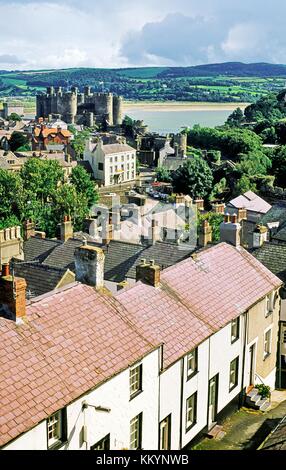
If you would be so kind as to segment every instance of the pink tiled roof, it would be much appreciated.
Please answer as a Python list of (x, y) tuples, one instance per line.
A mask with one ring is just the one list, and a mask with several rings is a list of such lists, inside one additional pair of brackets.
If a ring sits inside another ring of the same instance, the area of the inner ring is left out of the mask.
[(217, 331), (249, 308), (273, 289), (281, 286), (281, 281), (269, 271), (242, 247), (235, 248), (225, 243), (221, 243), (208, 249), (204, 250), (185, 260), (164, 270), (161, 274), (161, 286), (156, 289), (138, 282), (134, 287), (120, 293), (117, 297), (130, 313), (130, 317), (144, 335), (153, 340), (159, 340), (164, 343), (164, 364), (166, 368), (195, 346), (199, 344), (214, 332)]
[(57, 292), (34, 300), (27, 308), (28, 323), (18, 326), (12, 321), (0, 318), (1, 347), (0, 352), (0, 446), (8, 442), (95, 386), (127, 367), (154, 349), (154, 345), (144, 339), (131, 323), (123, 319), (124, 308), (112, 297), (97, 292), (92, 288), (78, 283)]
[(271, 208), (271, 205), (259, 196), (253, 192), (252, 191), (248, 191), (242, 195), (237, 196), (237, 197), (232, 200), (231, 200), (229, 204), (237, 208), (245, 208), (250, 211), (256, 212), (264, 214), (268, 212)]

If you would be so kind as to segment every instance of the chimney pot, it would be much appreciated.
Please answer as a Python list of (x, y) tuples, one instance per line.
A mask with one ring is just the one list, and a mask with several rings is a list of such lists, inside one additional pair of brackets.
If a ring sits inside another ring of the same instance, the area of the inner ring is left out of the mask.
[(3, 264), (2, 269), (2, 276), (4, 276), (5, 277), (10, 275), (10, 271), (9, 264), (7, 263), (5, 264)]
[(136, 282), (140, 281), (146, 284), (150, 285), (154, 287), (158, 287), (160, 283), (160, 268), (157, 264), (156, 266), (154, 260), (151, 260), (150, 263), (145, 263), (145, 259), (143, 264), (141, 259), (141, 264), (137, 265), (136, 268)]

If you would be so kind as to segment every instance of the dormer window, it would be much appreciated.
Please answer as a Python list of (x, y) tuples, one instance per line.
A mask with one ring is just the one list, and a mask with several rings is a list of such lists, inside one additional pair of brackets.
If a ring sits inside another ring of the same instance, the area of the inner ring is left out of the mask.
[(66, 407), (65, 409), (60, 410), (52, 415), (47, 419), (47, 429), (48, 445), (48, 449), (55, 449), (60, 447), (67, 439), (67, 420)]

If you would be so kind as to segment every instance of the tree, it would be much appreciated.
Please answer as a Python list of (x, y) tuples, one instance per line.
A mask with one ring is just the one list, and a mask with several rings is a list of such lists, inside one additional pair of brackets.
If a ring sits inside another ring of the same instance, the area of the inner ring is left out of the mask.
[(44, 203), (48, 202), (55, 192), (58, 186), (64, 182), (64, 172), (57, 160), (45, 160), (34, 158), (30, 158), (23, 166), (20, 173), (25, 191), (28, 193), (31, 200), (38, 200)]
[(259, 175), (267, 175), (268, 172), (272, 165), (271, 160), (261, 151), (254, 151), (247, 154), (242, 154), (240, 158), (240, 162), (236, 166), (236, 168), (240, 173), (242, 175), (254, 176)]
[(15, 122), (19, 121), (18, 122), (22, 120), (21, 116), (16, 113), (15, 114), (14, 112), (10, 114), (7, 119), (10, 121), (15, 121)]
[(241, 124), (244, 120), (244, 115), (242, 110), (238, 107), (231, 113), (227, 119), (226, 124), (237, 127), (241, 125)]
[(272, 172), (275, 177), (275, 185), (282, 187), (286, 187), (286, 146), (281, 146), (274, 150), (272, 160)]
[(10, 148), (12, 152), (17, 150), (20, 147), (28, 145), (30, 150), (28, 137), (24, 134), (20, 132), (14, 131), (12, 134), (9, 142)]
[(167, 168), (160, 166), (158, 167), (157, 168), (155, 172), (156, 174), (157, 181), (162, 182), (170, 182), (171, 180), (171, 176), (170, 172)]
[(23, 189), (21, 180), (18, 174), (10, 172), (6, 170), (0, 169), (0, 220), (3, 225), (13, 216), (18, 222), (21, 218), (23, 206)]
[(188, 194), (194, 198), (202, 198), (206, 197), (210, 194), (212, 187), (213, 182), (213, 178), (211, 170), (206, 161), (201, 158), (197, 156), (193, 156), (195, 157), (190, 158), (180, 167), (172, 173), (172, 181), (175, 191), (181, 193)]
[(255, 183), (251, 181), (251, 180), (247, 175), (243, 175), (237, 182), (234, 189), (234, 193), (235, 197), (237, 195), (243, 194), (249, 190), (254, 191), (257, 189)]
[(71, 145), (75, 152), (75, 156), (76, 160), (82, 160), (86, 143), (86, 142), (90, 137), (91, 133), (91, 129), (87, 128), (81, 131), (77, 131), (73, 126), (69, 126), (69, 130), (73, 133), (74, 137), (75, 138), (71, 141)]
[(84, 196), (86, 198), (89, 208), (98, 201), (98, 194), (96, 186), (94, 182), (92, 181), (90, 176), (85, 169), (81, 165), (77, 165), (72, 171), (70, 179), (70, 183), (73, 184), (76, 190), (77, 194)]

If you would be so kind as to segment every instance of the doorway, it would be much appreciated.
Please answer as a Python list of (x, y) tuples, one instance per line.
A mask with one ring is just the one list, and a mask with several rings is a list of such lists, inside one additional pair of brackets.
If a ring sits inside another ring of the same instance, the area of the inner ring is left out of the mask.
[(219, 376), (218, 374), (211, 379), (210, 378), (209, 385), (209, 398), (208, 403), (209, 401), (208, 412), (208, 422), (209, 430), (216, 422), (217, 411), (218, 405), (218, 382)]
[(170, 415), (160, 422), (160, 428), (159, 445), (159, 449), (162, 450), (170, 450), (171, 448), (171, 415)]
[(248, 384), (249, 386), (254, 385), (255, 379), (255, 351), (256, 345), (254, 342), (254, 344), (250, 346), (249, 351), (249, 384)]

